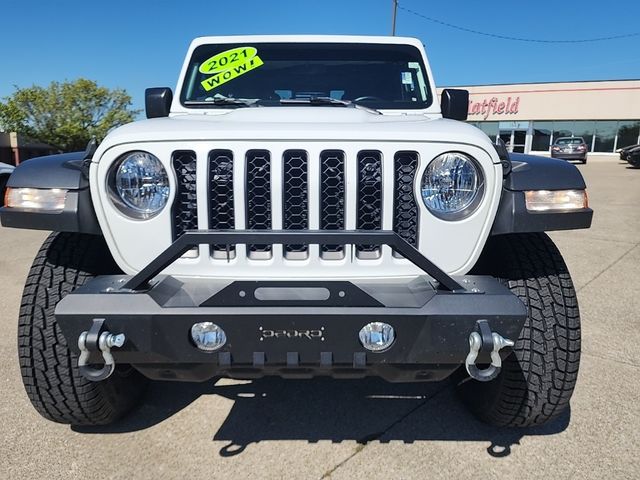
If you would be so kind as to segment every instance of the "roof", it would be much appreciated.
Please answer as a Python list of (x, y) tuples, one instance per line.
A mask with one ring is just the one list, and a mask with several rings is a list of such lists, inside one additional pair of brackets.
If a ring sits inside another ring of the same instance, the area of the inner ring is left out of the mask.
[(221, 43), (238, 43), (242, 42), (255, 43), (263, 43), (267, 42), (280, 43), (367, 43), (394, 44), (408, 44), (420, 47), (424, 46), (419, 39), (411, 37), (385, 36), (368, 36), (346, 35), (238, 35), (236, 36), (206, 36), (195, 38), (191, 44), (191, 49), (204, 44)]

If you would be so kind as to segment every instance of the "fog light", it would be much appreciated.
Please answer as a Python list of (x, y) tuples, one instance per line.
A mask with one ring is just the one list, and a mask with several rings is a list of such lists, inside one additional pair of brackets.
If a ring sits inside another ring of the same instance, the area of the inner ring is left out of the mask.
[(363, 346), (367, 349), (371, 351), (377, 352), (385, 350), (391, 346), (395, 338), (395, 333), (393, 327), (387, 323), (379, 322), (373, 322), (364, 326), (359, 333), (359, 338)]
[(191, 329), (191, 337), (197, 347), (202, 350), (207, 351), (215, 351), (222, 347), (226, 342), (226, 335), (222, 328), (211, 322), (200, 322), (193, 325)]

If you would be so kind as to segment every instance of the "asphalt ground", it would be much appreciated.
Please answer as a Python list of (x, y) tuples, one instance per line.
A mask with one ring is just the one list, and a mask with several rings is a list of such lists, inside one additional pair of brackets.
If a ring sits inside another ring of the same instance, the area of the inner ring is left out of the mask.
[(22, 286), (31, 262), (46, 233), (0, 229), (0, 479), (111, 478), (139, 479), (260, 478), (316, 479), (327, 478), (469, 478), (573, 478), (640, 478), (640, 319), (639, 271), (640, 265), (640, 170), (630, 169), (616, 159), (591, 157), (587, 165), (578, 167), (586, 177), (591, 205), (596, 212), (592, 229), (551, 234), (563, 253), (576, 283), (582, 316), (583, 349), (579, 380), (569, 410), (553, 424), (531, 429), (496, 429), (483, 424), (467, 413), (456, 397), (453, 384), (389, 384), (379, 380), (340, 381), (327, 379), (292, 381), (270, 378), (249, 382), (225, 380), (203, 384), (153, 383), (146, 397), (146, 404), (112, 427), (79, 429), (44, 421), (30, 406), (19, 377), (16, 342), (17, 318)]

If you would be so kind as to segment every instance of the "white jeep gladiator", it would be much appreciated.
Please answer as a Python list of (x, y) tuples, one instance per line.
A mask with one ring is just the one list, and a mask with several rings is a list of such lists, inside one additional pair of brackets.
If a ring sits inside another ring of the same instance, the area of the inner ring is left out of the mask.
[(545, 231), (589, 227), (592, 218), (581, 173), (564, 161), (508, 153), (467, 120), (468, 91), (445, 89), (439, 99), (423, 46), (417, 39), (393, 37), (311, 36), (198, 37), (189, 48), (174, 95), (168, 87), (146, 90), (146, 119), (115, 129), (98, 145), (91, 141), (86, 151), (39, 158), (22, 163), (9, 178), (1, 222), (8, 227), (53, 230), (36, 257), (26, 283), (19, 318), (19, 360), (27, 394), (38, 412), (50, 420), (77, 425), (106, 424), (125, 414), (141, 399), (147, 380), (205, 381), (218, 376), (254, 378), (266, 375), (301, 378), (324, 375), (347, 379), (374, 375), (396, 382), (439, 381), (455, 374), (462, 400), (481, 418), (496, 425), (536, 426), (558, 416), (568, 404), (576, 382), (580, 351), (580, 322), (575, 290), (563, 259)]

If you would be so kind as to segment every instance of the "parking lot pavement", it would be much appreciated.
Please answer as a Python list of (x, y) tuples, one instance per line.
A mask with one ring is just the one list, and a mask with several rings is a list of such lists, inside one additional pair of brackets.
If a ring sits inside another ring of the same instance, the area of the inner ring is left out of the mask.
[(452, 383), (392, 385), (379, 380), (337, 381), (326, 379), (287, 381), (272, 378), (251, 382), (220, 380), (214, 384), (153, 384), (147, 396), (147, 404), (122, 421), (108, 428), (76, 429), (44, 421), (32, 409), (22, 388), (16, 357), (16, 325), (21, 290), (30, 262), (46, 233), (0, 229), (0, 423), (0, 479), (37, 478), (288, 478), (292, 479), (351, 478), (640, 478), (637, 455), (640, 450), (640, 296), (637, 289), (640, 264), (640, 170), (629, 169), (617, 159), (592, 157), (587, 165), (579, 166), (588, 184), (591, 205), (596, 212), (592, 230), (552, 233), (566, 259), (578, 289), (583, 326), (583, 354), (578, 384), (569, 412), (550, 425), (527, 430), (491, 428), (473, 419), (456, 399)]

